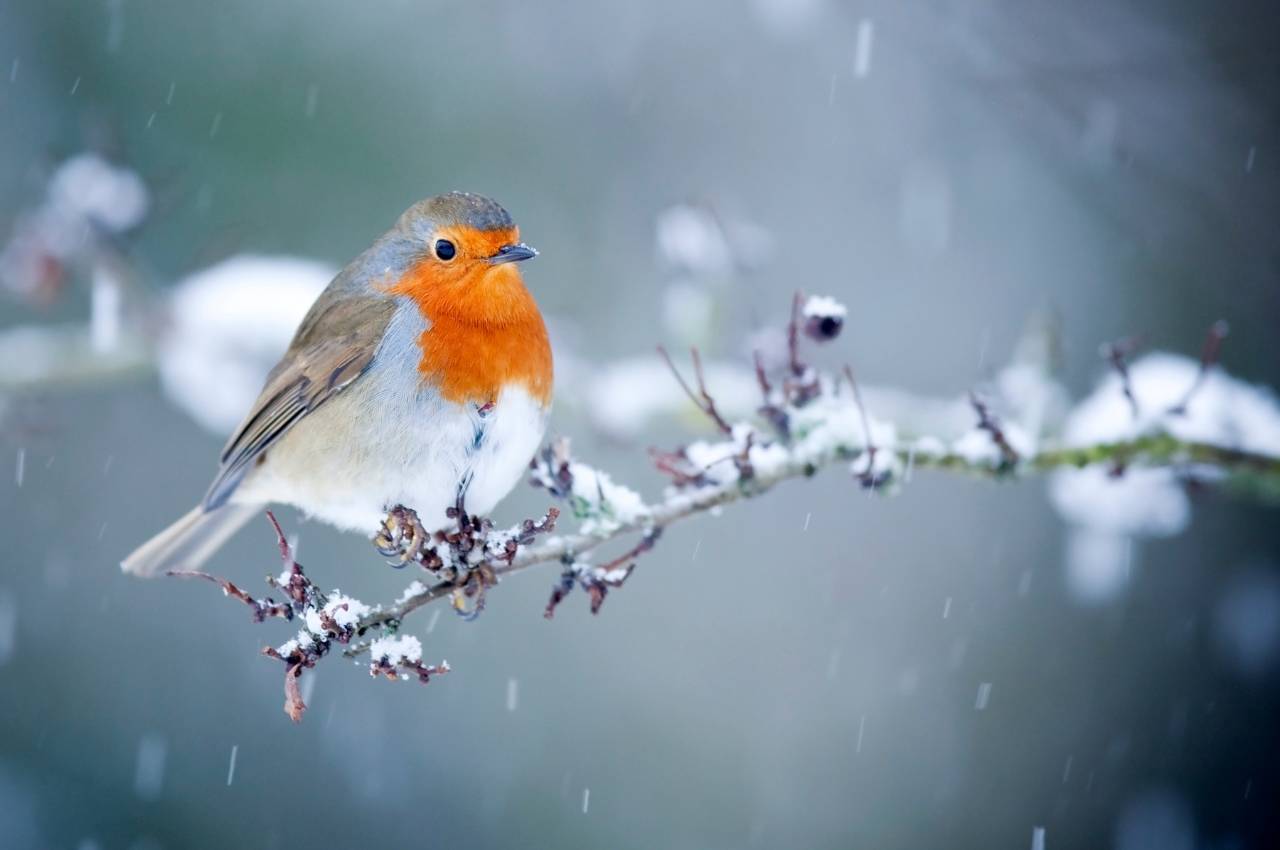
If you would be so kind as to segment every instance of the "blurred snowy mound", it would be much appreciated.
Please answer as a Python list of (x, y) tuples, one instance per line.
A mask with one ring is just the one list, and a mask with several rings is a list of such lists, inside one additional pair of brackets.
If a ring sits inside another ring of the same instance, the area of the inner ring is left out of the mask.
[[(1070, 414), (1062, 435), (1064, 445), (1075, 447), (1097, 445), (1164, 433), (1178, 439), (1272, 455), (1280, 453), (1280, 404), (1270, 390), (1235, 379), (1216, 367), (1203, 372), (1199, 361), (1179, 355), (1158, 352), (1142, 357), (1129, 367), (1133, 401), (1126, 398), (1122, 376), (1112, 371)], [(1179, 534), (1190, 522), (1191, 506), (1185, 483), (1189, 478), (1206, 478), (1204, 471), (1191, 467), (1183, 470), (1130, 468), (1118, 473), (1104, 465), (1094, 465), (1086, 469), (1055, 472), (1049, 483), (1049, 495), (1059, 514), (1074, 526), (1068, 548), (1068, 583), (1081, 599), (1107, 599), (1121, 588), (1128, 573), (1132, 537), (1161, 537)]]
[(148, 212), (150, 200), (145, 184), (134, 171), (114, 166), (95, 153), (75, 155), (61, 163), (49, 178), (44, 202), (18, 219), (11, 239), (0, 254), (0, 284), (16, 294), (44, 301), (50, 300), (63, 279), (66, 267), (89, 260), (100, 240), (124, 234), (139, 226)]
[(228, 434), (241, 420), (262, 388), (267, 374), (282, 355), (309, 307), (335, 274), (335, 270), (324, 263), (294, 257), (238, 255), (189, 276), (176, 286), (171, 297), (170, 322), (158, 345), (159, 370), (163, 387), (168, 397), (204, 427), (220, 435)]

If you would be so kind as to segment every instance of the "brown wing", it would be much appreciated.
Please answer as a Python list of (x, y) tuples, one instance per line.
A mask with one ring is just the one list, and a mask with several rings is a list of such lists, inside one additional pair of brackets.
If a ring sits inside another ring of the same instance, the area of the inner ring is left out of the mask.
[(360, 377), (369, 368), (396, 306), (389, 298), (350, 295), (337, 281), (318, 300), (300, 326), (287, 353), (267, 378), (266, 384), (251, 411), (223, 449), (220, 469), (203, 502), (206, 511), (223, 505), (252, 465), (297, 422)]

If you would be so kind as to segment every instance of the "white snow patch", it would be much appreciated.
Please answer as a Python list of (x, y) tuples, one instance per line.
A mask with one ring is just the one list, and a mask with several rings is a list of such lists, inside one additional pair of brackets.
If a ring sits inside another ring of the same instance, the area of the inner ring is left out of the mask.
[(790, 454), (784, 446), (776, 442), (772, 442), (764, 445), (753, 444), (749, 452), (748, 458), (756, 476), (765, 479), (771, 479), (785, 472), (790, 462)]
[(400, 605), (405, 603), (411, 598), (423, 593), (427, 590), (426, 586), (420, 581), (414, 580), (404, 591), (396, 601), (395, 604)]
[(893, 424), (880, 421), (868, 414), (865, 425), (862, 414), (851, 396), (838, 397), (824, 390), (824, 394), (801, 409), (792, 411), (791, 428), (797, 439), (792, 448), (793, 457), (798, 462), (820, 462), (838, 451), (857, 452), (872, 445), (889, 453), (895, 450), (898, 442), (897, 431)]
[(371, 612), (371, 608), (360, 600), (340, 594), (335, 594), (323, 609), (341, 628), (352, 628), (357, 625), (360, 619)]
[(308, 649), (316, 644), (314, 637), (306, 628), (298, 631), (296, 636), (275, 649), (283, 657), (287, 657), (301, 650)]
[(609, 475), (580, 462), (572, 462), (569, 469), (573, 479), (573, 496), (579, 500), (586, 516), (579, 529), (585, 534), (604, 533), (615, 528), (635, 522), (647, 515), (648, 510), (640, 494), (624, 485), (615, 483)]
[(833, 318), (844, 319), (847, 315), (847, 307), (832, 297), (814, 295), (807, 298), (802, 307), (802, 313), (805, 318)]
[(370, 645), (370, 656), (375, 661), (385, 660), (393, 664), (404, 662), (415, 663), (421, 661), (422, 655), (421, 643), (417, 637), (409, 635), (377, 638)]
[(319, 635), (325, 634), (325, 630), (322, 625), (319, 611), (313, 608), (307, 608), (304, 614), (304, 621), (307, 629), (314, 634)]

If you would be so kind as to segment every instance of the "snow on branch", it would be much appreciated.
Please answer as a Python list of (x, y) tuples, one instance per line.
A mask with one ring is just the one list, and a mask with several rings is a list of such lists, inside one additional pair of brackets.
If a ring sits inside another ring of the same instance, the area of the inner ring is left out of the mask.
[[(804, 342), (826, 343), (839, 335), (847, 311), (832, 299), (796, 296), (786, 328), (788, 356), (774, 371), (754, 356), (758, 416), (733, 422), (723, 413), (696, 348), (689, 353), (691, 383), (667, 351), (658, 349), (677, 385), (718, 435), (652, 454), (654, 468), (668, 480), (661, 497), (651, 502), (602, 471), (572, 457), (565, 438), (546, 446), (531, 463), (530, 482), (562, 505), (504, 530), (457, 507), (449, 512), (454, 529), (428, 531), (407, 505), (391, 509), (373, 545), (397, 567), (411, 565), (422, 572), (395, 601), (372, 606), (338, 593), (324, 594), (304, 575), (276, 526), (285, 572), (268, 583), (285, 591), (287, 602), (257, 601), (231, 583), (218, 579), (227, 594), (251, 607), (254, 619), (299, 619), (304, 626), (291, 641), (263, 651), (286, 664), (286, 712), (296, 721), (304, 710), (297, 679), (339, 644), (347, 657), (369, 656), (371, 676), (426, 681), (449, 670), (448, 664), (425, 665), (420, 640), (401, 631), (416, 610), (444, 598), (459, 616), (474, 621), (484, 609), (485, 596), (507, 576), (543, 564), (559, 566), (544, 615), (549, 619), (577, 588), (585, 593), (590, 611), (598, 614), (610, 591), (623, 587), (669, 525), (738, 501), (762, 496), (784, 481), (809, 478), (828, 467), (846, 467), (857, 487), (890, 494), (910, 482), (916, 470), (939, 470), (995, 480), (1052, 473), (1051, 496), (1062, 514), (1079, 527), (1111, 526), (1125, 533), (1170, 533), (1186, 523), (1185, 490), (1191, 485), (1221, 484), (1271, 498), (1280, 495), (1280, 407), (1271, 391), (1232, 379), (1217, 365), (1225, 326), (1215, 324), (1200, 361), (1158, 353), (1130, 362), (1136, 344), (1103, 348), (1113, 372), (1069, 414), (1061, 430), (1046, 409), (1064, 395), (1042, 359), (1028, 358), (1009, 367), (989, 390), (968, 393), (968, 425), (956, 434), (924, 434), (879, 418), (867, 405), (850, 366), (827, 374), (804, 361)], [(626, 537), (633, 541), (621, 554), (598, 561), (589, 557), (597, 548)], [(571, 533), (557, 534), (562, 510), (577, 523)]]

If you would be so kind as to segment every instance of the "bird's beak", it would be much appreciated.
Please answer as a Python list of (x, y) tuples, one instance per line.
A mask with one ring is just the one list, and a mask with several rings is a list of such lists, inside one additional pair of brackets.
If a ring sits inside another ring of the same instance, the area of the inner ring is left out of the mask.
[(537, 256), (537, 250), (523, 243), (503, 245), (496, 253), (489, 258), (490, 263), (494, 265), (527, 260)]

